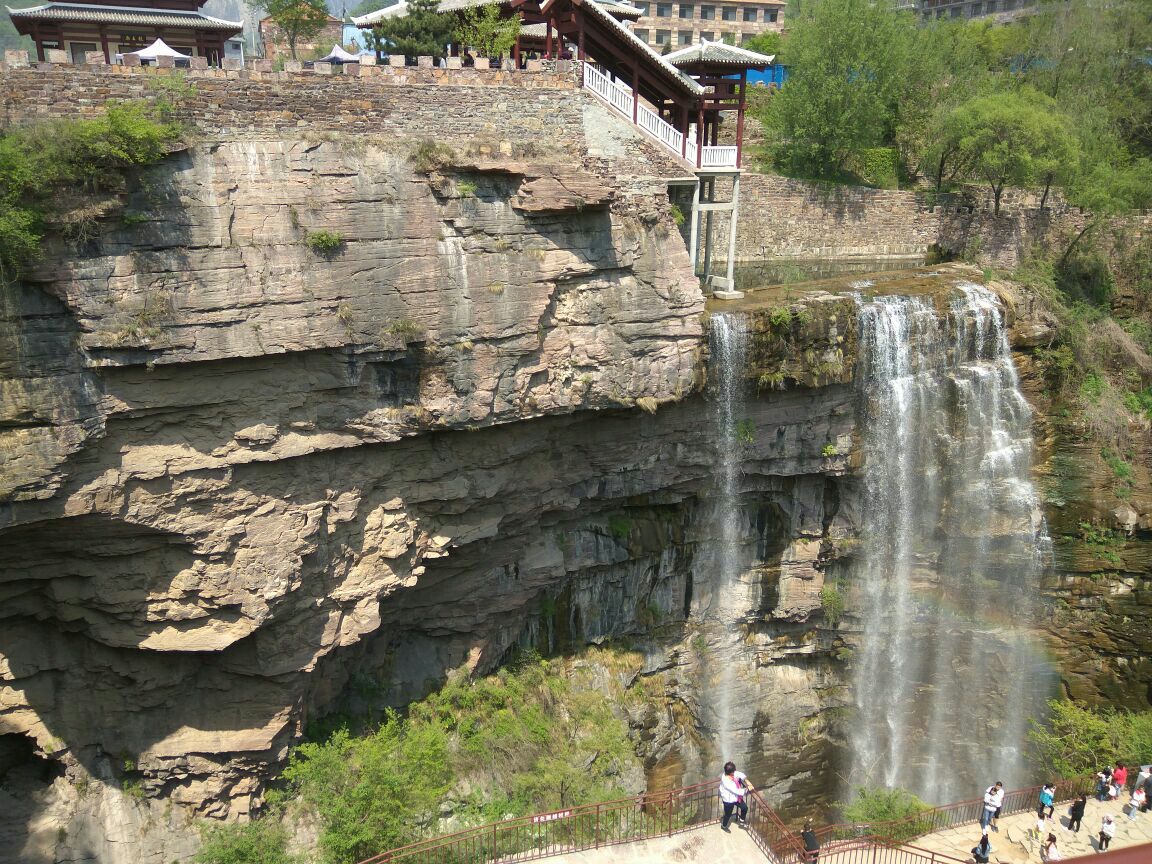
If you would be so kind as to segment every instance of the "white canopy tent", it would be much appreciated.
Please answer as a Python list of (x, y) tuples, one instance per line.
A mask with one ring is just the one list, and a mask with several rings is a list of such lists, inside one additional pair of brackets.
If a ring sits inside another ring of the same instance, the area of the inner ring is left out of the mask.
[(151, 45), (138, 51), (130, 52), (124, 56), (135, 56), (143, 60), (154, 60), (160, 57), (168, 57), (185, 59), (189, 59), (189, 55), (181, 53), (171, 48), (161, 39), (157, 38)]
[(321, 62), (339, 63), (338, 64), (359, 62), (359, 55), (351, 53), (345, 50), (339, 45), (334, 45), (332, 51), (326, 56), (320, 59)]

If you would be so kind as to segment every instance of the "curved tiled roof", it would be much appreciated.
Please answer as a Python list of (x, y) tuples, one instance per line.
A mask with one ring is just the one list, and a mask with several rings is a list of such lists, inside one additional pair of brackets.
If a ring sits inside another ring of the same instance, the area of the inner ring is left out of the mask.
[[(401, 17), (407, 13), (407, 0), (402, 0), (399, 3), (361, 16), (351, 18), (352, 23), (358, 27), (367, 27), (385, 18)], [(614, 2), (614, 0), (594, 0), (611, 14), (619, 18), (637, 19), (643, 15), (642, 11), (628, 2)], [(441, 0), (437, 11), (447, 12), (487, 5), (496, 1), (501, 5), (506, 5), (510, 0)]]
[(698, 63), (719, 63), (747, 67), (771, 65), (775, 59), (775, 55), (765, 55), (742, 48), (724, 43), (701, 40), (700, 43), (677, 50), (665, 55), (664, 59), (675, 66), (686, 66)]
[[(666, 77), (694, 96), (703, 93), (703, 88), (689, 76), (676, 68), (638, 37), (616, 17), (614, 10), (618, 11), (621, 6), (619, 2), (600, 2), (596, 0), (585, 0), (582, 5), (610, 29), (615, 31), (639, 53), (646, 55), (649, 61)], [(385, 9), (354, 18), (352, 22), (359, 27), (370, 27), (379, 20), (406, 15), (407, 3), (403, 1)], [(511, 0), (441, 0), (437, 8), (442, 13), (497, 3), (501, 5), (507, 4)], [(541, 11), (546, 10), (553, 0), (546, 0), (541, 5)]]
[[(603, 4), (594, 1), (584, 2), (582, 7), (592, 11), (596, 17), (618, 33), (640, 53), (645, 54), (654, 65), (669, 79), (675, 82), (694, 96), (701, 94), (704, 90), (697, 82), (667, 62), (665, 58), (654, 51), (647, 43), (640, 39), (627, 27), (610, 14)], [(540, 6), (543, 11), (555, 0), (547, 0)]]
[(26, 19), (131, 25), (154, 27), (177, 27), (213, 30), (239, 31), (243, 29), (243, 21), (229, 21), (205, 15), (200, 12), (113, 6), (99, 6), (86, 4), (50, 2), (39, 6), (20, 9), (5, 8), (12, 19)]

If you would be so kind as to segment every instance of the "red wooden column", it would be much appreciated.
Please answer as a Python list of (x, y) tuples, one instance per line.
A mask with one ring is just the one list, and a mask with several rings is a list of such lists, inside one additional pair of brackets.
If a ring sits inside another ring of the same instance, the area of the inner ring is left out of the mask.
[(110, 65), (112, 63), (106, 26), (102, 24), (99, 27), (99, 34), (101, 46), (105, 58), (105, 62)]
[(701, 167), (702, 154), (704, 143), (704, 125), (703, 94), (698, 101), (697, 144), (697, 153), (696, 168)]

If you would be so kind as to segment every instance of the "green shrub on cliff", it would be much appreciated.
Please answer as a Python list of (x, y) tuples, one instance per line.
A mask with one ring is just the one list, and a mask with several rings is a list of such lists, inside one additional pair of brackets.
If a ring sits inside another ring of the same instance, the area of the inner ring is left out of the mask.
[(287, 852), (288, 833), (284, 826), (271, 819), (265, 818), (242, 825), (228, 825), (211, 828), (205, 832), (203, 846), (194, 859), (199, 864), (294, 864), (298, 860)]
[[(624, 723), (614, 716), (601, 692), (589, 682), (575, 684), (559, 665), (528, 655), (515, 667), (478, 680), (458, 673), (438, 692), (409, 706), (407, 718), (389, 710), (383, 723), (368, 735), (354, 735), (343, 727), (323, 740), (303, 744), (296, 749), (283, 776), (287, 787), (271, 796), (315, 816), (320, 824), (319, 844), (324, 862), (335, 864), (358, 860), (439, 832), (440, 813), (450, 809), (460, 826), (480, 824), (502, 818), (623, 796), (620, 773), (637, 764)], [(231, 864), (223, 859), (205, 859), (207, 864)]]
[(138, 102), (111, 105), (102, 117), (80, 120), (52, 120), (13, 128), (0, 135), (0, 278), (14, 278), (39, 254), (39, 246), (49, 220), (69, 224), (68, 212), (77, 210), (77, 199), (83, 195), (118, 190), (126, 171), (161, 161), (182, 132), (176, 124), (160, 118), (154, 110)]
[[(932, 828), (916, 819), (916, 815), (931, 808), (911, 792), (899, 788), (865, 787), (856, 787), (854, 799), (844, 808), (843, 815), (845, 821), (854, 825), (869, 825), (871, 830), (867, 831), (894, 841), (905, 840), (919, 835)], [(896, 823), (882, 825), (879, 823)]]
[(1114, 765), (1118, 760), (1130, 765), (1145, 764), (1152, 759), (1152, 711), (1134, 713), (1109, 707), (1094, 709), (1065, 700), (1049, 700), (1050, 717), (1046, 725), (1033, 719), (1029, 738), (1033, 745), (1039, 764), (1054, 777), (1076, 777), (1091, 773), (1106, 765)]

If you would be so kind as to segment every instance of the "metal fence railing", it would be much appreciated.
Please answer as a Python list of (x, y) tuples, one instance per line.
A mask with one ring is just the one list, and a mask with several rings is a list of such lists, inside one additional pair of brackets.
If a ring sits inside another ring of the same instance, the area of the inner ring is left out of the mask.
[(511, 819), (441, 837), (426, 839), (367, 859), (360, 864), (480, 864), (493, 861), (508, 862), (529, 861), (562, 854), (675, 834), (717, 820), (721, 810), (715, 781), (684, 788)]
[[(717, 821), (723, 811), (715, 780), (688, 787), (505, 820), (448, 835), (425, 839), (369, 858), (360, 864), (511, 864), (613, 845), (668, 836)], [(981, 798), (924, 811), (904, 819), (876, 823), (832, 825), (817, 830), (821, 864), (949, 864), (960, 859), (906, 845), (908, 841), (945, 828), (977, 821), (984, 806)], [(803, 864), (809, 859), (797, 832), (789, 828), (756, 790), (749, 794), (748, 834), (773, 864)], [(1040, 786), (1006, 793), (1001, 811), (1006, 816), (1036, 808)], [(1057, 783), (1057, 801), (1094, 791), (1096, 778), (1080, 778)]]
[[(984, 806), (982, 797), (934, 808), (900, 819), (881, 822), (857, 824), (837, 824), (817, 829), (816, 834), (822, 848), (833, 847), (836, 842), (867, 836), (883, 838), (886, 842), (904, 842), (951, 827), (979, 821)], [(1001, 808), (1003, 816), (1034, 810), (1039, 804), (1040, 785), (1005, 793)], [(1080, 794), (1092, 794), (1096, 784), (1096, 777), (1084, 777), (1057, 781), (1055, 799), (1062, 802), (1073, 798)]]

